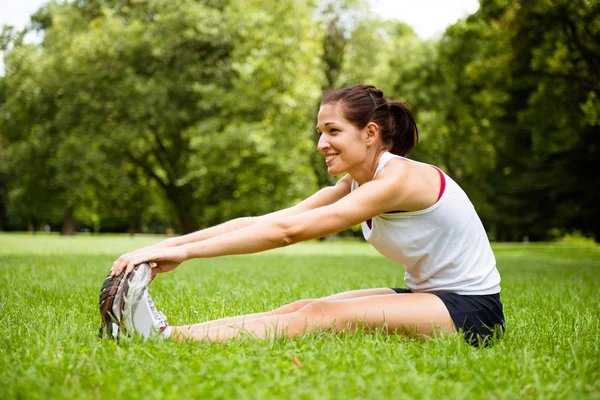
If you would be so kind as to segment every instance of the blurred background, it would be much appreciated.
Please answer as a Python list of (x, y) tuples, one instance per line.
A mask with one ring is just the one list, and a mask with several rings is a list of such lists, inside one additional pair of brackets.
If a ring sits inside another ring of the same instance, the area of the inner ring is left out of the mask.
[[(567, 235), (600, 239), (600, 51), (600, 2), (593, 0), (369, 1), (365, 0), (146, 0), (3, 1), (0, 10), (2, 63), (0, 73), (0, 231), (59, 231), (67, 235), (84, 232), (185, 233), (241, 216), (258, 215), (292, 205), (338, 178), (328, 176), (323, 158), (316, 150), (316, 116), (322, 91), (362, 83), (375, 84), (390, 99), (408, 102), (416, 116), (421, 139), (411, 158), (440, 166), (466, 190), (478, 210), (492, 241), (553, 240)], [(19, 21), (14, 10), (27, 10), (29, 18)]]

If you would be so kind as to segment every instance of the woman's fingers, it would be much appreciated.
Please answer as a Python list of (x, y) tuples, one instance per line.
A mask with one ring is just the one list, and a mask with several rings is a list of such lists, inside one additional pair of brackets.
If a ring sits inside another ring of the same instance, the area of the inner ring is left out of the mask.
[(114, 262), (112, 268), (111, 266), (110, 274), (113, 276), (118, 276), (122, 270), (122, 266), (124, 262), (132, 253), (130, 252), (131, 253), (126, 253), (122, 255)]
[[(122, 273), (129, 275), (137, 265), (146, 262), (150, 263), (154, 274), (167, 271), (174, 268), (183, 261), (184, 257), (183, 253), (179, 250), (160, 248), (144, 248), (123, 255), (116, 260), (111, 269), (110, 275), (114, 276), (118, 276)], [(166, 270), (162, 268), (166, 264), (172, 263), (174, 266)]]
[(114, 262), (110, 272), (112, 276), (117, 276), (130, 264), (131, 260), (136, 258), (143, 254), (148, 252), (151, 247), (145, 247), (143, 248), (137, 249), (131, 252), (126, 253), (122, 255)]
[(127, 276), (134, 270), (135, 266), (147, 261), (148, 261), (152, 258), (146, 254), (142, 254), (144, 255), (140, 255), (133, 257), (131, 257), (128, 261), (126, 265), (125, 272), (125, 276)]
[(146, 249), (139, 249), (132, 252), (126, 253), (122, 255), (116, 260), (111, 269), (111, 276), (119, 276), (128, 266), (131, 262), (133, 260), (140, 257), (140, 255), (144, 253)]
[(151, 264), (151, 266), (156, 266), (158, 262), (164, 261), (167, 256), (164, 249), (147, 249), (132, 255), (126, 259), (125, 259), (123, 264), (124, 266), (126, 276), (130, 274), (134, 269), (138, 265), (147, 262)]
[(132, 253), (127, 253), (118, 258), (113, 265), (111, 269), (111, 276), (119, 276), (124, 270), (127, 275), (131, 272), (136, 264), (129, 268), (133, 261), (140, 258), (140, 254), (135, 252), (130, 252)]

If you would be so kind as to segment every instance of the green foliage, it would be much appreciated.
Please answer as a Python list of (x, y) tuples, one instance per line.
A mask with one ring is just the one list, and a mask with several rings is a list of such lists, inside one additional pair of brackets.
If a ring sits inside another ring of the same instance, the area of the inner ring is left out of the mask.
[[(495, 19), (485, 20), (488, 25), (497, 27), (499, 34), (496, 39), (488, 41), (483, 66), (491, 69), (496, 65), (502, 73), (491, 77), (487, 82), (487, 86), (503, 87), (508, 98), (504, 107), (504, 114), (492, 121), (496, 128), (498, 163), (495, 173), (489, 178), (496, 186), (489, 196), (497, 221), (499, 215), (507, 215), (526, 223), (512, 222), (511, 235), (545, 237), (553, 226), (568, 229), (579, 228), (600, 238), (600, 217), (594, 193), (600, 188), (591, 171), (599, 168), (598, 145), (600, 126), (594, 118), (598, 104), (594, 102), (600, 91), (599, 69), (600, 63), (600, 6), (597, 2), (556, 0), (522, 3), (510, 2)], [(497, 60), (506, 60), (500, 64), (492, 64)]]
[[(180, 229), (187, 232), (206, 224), (237, 216), (286, 206), (314, 190), (312, 172), (305, 168), (309, 138), (305, 116), (318, 97), (319, 70), (314, 55), (318, 53), (318, 33), (312, 25), (312, 9), (303, 1), (274, 2), (266, 9), (264, 2), (234, 1), (214, 7), (211, 2), (150, 0), (133, 3), (111, 2), (83, 2), (49, 5), (35, 16), (45, 35), (41, 46), (19, 46), (7, 57), (7, 76), (3, 81), (9, 94), (2, 106), (5, 114), (2, 129), (7, 142), (31, 146), (35, 135), (48, 144), (43, 150), (52, 153), (56, 162), (47, 187), (55, 186), (60, 194), (57, 201), (70, 206), (83, 204), (88, 213), (94, 212), (94, 201), (99, 193), (108, 194), (103, 204), (125, 205), (130, 221), (139, 221), (149, 206), (147, 192), (159, 189), (169, 202), (178, 219)], [(215, 213), (214, 205), (249, 194), (255, 197), (252, 206), (239, 202)], [(148, 185), (130, 185), (132, 175)], [(36, 213), (44, 209), (43, 204), (28, 204)], [(12, 157), (12, 165), (22, 165), (23, 158)], [(115, 216), (100, 203), (95, 209)], [(240, 162), (240, 152), (254, 155)], [(38, 199), (44, 203), (53, 196), (48, 193)], [(32, 175), (38, 176), (40, 168), (32, 166)], [(30, 189), (24, 197), (33, 197)]]
[(239, 216), (260, 214), (291, 205), (321, 187), (335, 183), (337, 178), (328, 175), (321, 155), (316, 151), (315, 116), (321, 91), (361, 83), (376, 84), (390, 98), (408, 102), (417, 116), (421, 140), (412, 157), (440, 166), (462, 185), (473, 201), (494, 240), (550, 239), (574, 230), (600, 238), (600, 214), (597, 206), (600, 130), (600, 3), (587, 0), (484, 0), (476, 13), (450, 27), (438, 41), (423, 41), (404, 23), (374, 18), (364, 0), (271, 0), (89, 1), (49, 2), (34, 14), (29, 29), (43, 32), (42, 44), (25, 44), (23, 33), (4, 26), (0, 35), (0, 50), (4, 52), (6, 75), (0, 79), (0, 215), (7, 212), (12, 228), (48, 223), (56, 225), (74, 215), (77, 222), (96, 229), (122, 230), (163, 229), (173, 225), (185, 232)]
[(405, 24), (398, 21), (382, 21), (376, 17), (372, 16), (358, 20), (351, 33), (349, 42), (345, 50), (344, 61), (337, 87), (350, 86), (366, 82), (380, 87), (385, 93), (388, 86), (385, 79), (404, 69), (392, 72), (391, 57), (394, 51), (398, 51), (404, 43), (416, 38), (411, 28)]
[(293, 1), (275, 2), (266, 9), (264, 2), (237, 1), (231, 4), (229, 23), (234, 34), (232, 41), (237, 44), (231, 55), (231, 62), (234, 73), (232, 85), (222, 97), (222, 109), (220, 117), (201, 121), (188, 131), (193, 153), (198, 155), (191, 164), (190, 176), (203, 176), (203, 184), (197, 187), (195, 193), (197, 200), (204, 201), (206, 222), (212, 224), (238, 216), (263, 214), (278, 208), (294, 204), (316, 189), (314, 175), (309, 166), (309, 157), (314, 150), (311, 140), (311, 112), (320, 93), (317, 83), (321, 76), (319, 69), (319, 32), (312, 22), (312, 9), (308, 3)]

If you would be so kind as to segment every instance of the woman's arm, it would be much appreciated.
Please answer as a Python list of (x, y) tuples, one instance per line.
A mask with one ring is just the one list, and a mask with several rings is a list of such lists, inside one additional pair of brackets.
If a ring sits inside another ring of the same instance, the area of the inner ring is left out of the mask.
[(118, 275), (117, 271), (121, 271), (120, 265), (127, 265), (128, 260), (144, 257), (148, 254), (161, 250), (164, 252), (169, 248), (187, 245), (202, 241), (241, 230), (253, 225), (263, 226), (271, 221), (276, 221), (283, 218), (299, 214), (312, 209), (336, 202), (350, 192), (352, 178), (348, 175), (338, 181), (335, 186), (323, 188), (311, 196), (295, 206), (265, 215), (257, 217), (244, 217), (235, 219), (216, 226), (181, 236), (167, 239), (153, 245), (138, 249), (120, 256), (114, 263), (111, 269), (112, 275)]
[(343, 178), (334, 186), (323, 188), (305, 200), (292, 207), (261, 216), (255, 217), (242, 217), (223, 223), (219, 225), (178, 237), (168, 239), (159, 243), (168, 242), (168, 246), (178, 246), (205, 240), (244, 228), (254, 224), (258, 224), (263, 225), (271, 221), (277, 220), (282, 218), (299, 214), (303, 212), (336, 202), (350, 192), (351, 177), (348, 175)]
[(298, 214), (286, 216), (268, 221), (262, 225), (253, 225), (233, 232), (196, 243), (183, 246), (185, 259), (214, 257), (226, 255), (249, 254), (286, 246), (300, 242), (318, 238), (350, 228), (372, 217), (398, 208), (398, 197), (397, 188), (401, 185), (400, 181), (401, 177), (383, 173), (375, 179), (363, 185), (353, 192), (334, 203), (302, 212)]
[(257, 223), (201, 241), (186, 244), (173, 248), (145, 252), (133, 257), (122, 259), (113, 273), (118, 276), (125, 267), (128, 274), (137, 265), (144, 262), (153, 262), (157, 264), (159, 271), (163, 272), (172, 268), (161, 269), (161, 263), (168, 265), (177, 264), (192, 258), (203, 258), (229, 255), (254, 253), (285, 246), (298, 242), (317, 238), (349, 228), (376, 215), (398, 208), (397, 191), (402, 182), (403, 174), (399, 173), (381, 171), (374, 180), (363, 185), (358, 189), (334, 202), (293, 214), (274, 216)]

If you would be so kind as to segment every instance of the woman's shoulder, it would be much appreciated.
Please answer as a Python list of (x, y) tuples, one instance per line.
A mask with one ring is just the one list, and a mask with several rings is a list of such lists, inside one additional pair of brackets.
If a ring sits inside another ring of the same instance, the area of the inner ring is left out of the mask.
[(406, 178), (411, 171), (412, 167), (412, 160), (408, 159), (404, 157), (392, 155), (391, 157), (389, 156), (385, 159), (380, 162), (375, 176), (376, 179), (383, 179), (402, 180)]
[(415, 211), (426, 209), (437, 202), (442, 184), (439, 172), (431, 165), (415, 161), (402, 157), (394, 157), (387, 162), (381, 169), (375, 178), (383, 181), (396, 193), (398, 210)]
[(385, 158), (387, 159), (382, 159), (377, 172), (386, 170), (388, 174), (392, 173), (411, 174), (411, 173), (418, 174), (425, 173), (431, 175), (437, 176), (438, 173), (432, 175), (431, 171), (442, 170), (433, 164), (431, 164), (414, 160), (401, 156), (391, 154)]

